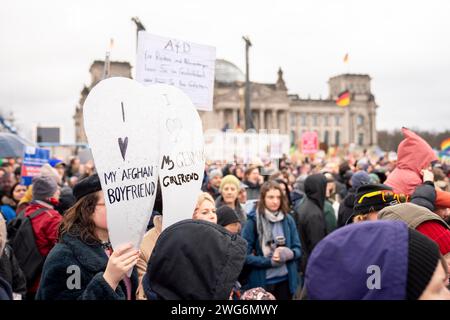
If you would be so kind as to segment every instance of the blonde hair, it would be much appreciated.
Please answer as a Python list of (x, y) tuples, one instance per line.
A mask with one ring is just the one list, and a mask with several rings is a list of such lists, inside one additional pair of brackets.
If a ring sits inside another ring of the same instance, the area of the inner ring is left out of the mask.
[(368, 214), (360, 214), (355, 216), (354, 216), (352, 220), (354, 224), (355, 223), (366, 221), (368, 220)]
[(209, 193), (205, 192), (201, 192), (198, 197), (197, 199), (197, 203), (195, 209), (195, 210), (200, 207), (203, 202), (207, 200), (211, 202), (211, 203), (215, 205), (215, 202), (213, 198)]

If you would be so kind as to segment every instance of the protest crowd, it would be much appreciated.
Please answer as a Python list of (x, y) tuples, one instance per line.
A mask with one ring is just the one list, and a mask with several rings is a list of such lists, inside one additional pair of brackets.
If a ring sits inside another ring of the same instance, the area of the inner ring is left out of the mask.
[(21, 184), (21, 158), (4, 159), (0, 169), (0, 299), (45, 300), (69, 299), (74, 300), (293, 300), (361, 300), (450, 300), (449, 281), (450, 257), (450, 166), (439, 159), (427, 142), (410, 130), (403, 129), (404, 139), (399, 145), (396, 158), (369, 155), (366, 149), (358, 155), (349, 154), (316, 159), (312, 156), (294, 159), (286, 155), (277, 162), (266, 162), (256, 159), (250, 163), (207, 161), (202, 185), (192, 217), (173, 224), (163, 230), (162, 222), (166, 214), (161, 194), (161, 181), (157, 186), (155, 203), (140, 248), (127, 245), (113, 249), (109, 240), (104, 193), (93, 162), (81, 163), (77, 157), (63, 160), (52, 158), (28, 186)]

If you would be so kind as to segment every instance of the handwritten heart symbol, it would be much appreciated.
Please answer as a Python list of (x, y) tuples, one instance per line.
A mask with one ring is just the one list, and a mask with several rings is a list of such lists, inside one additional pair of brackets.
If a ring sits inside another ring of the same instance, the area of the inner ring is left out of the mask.
[(125, 160), (125, 156), (127, 149), (128, 141), (128, 137), (125, 137), (125, 138), (123, 141), (122, 138), (118, 138), (118, 142), (121, 153), (123, 160)]
[(173, 119), (168, 118), (166, 122), (166, 127), (170, 134), (174, 136), (174, 142), (177, 142), (179, 134), (182, 128), (182, 124), (181, 120), (177, 118)]
[(173, 119), (167, 119), (167, 121), (166, 126), (169, 132), (169, 133), (173, 133), (178, 130), (181, 130), (182, 126), (181, 120), (177, 118)]

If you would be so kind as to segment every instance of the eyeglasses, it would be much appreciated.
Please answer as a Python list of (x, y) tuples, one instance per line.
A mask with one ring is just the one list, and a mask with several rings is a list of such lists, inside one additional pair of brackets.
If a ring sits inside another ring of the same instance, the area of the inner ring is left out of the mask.
[(370, 198), (376, 196), (381, 195), (382, 197), (383, 202), (390, 202), (397, 201), (397, 203), (403, 203), (408, 201), (409, 200), (409, 196), (404, 194), (398, 194), (391, 191), (386, 190), (383, 190), (379, 191), (374, 191), (363, 195), (358, 201), (359, 205), (365, 198)]

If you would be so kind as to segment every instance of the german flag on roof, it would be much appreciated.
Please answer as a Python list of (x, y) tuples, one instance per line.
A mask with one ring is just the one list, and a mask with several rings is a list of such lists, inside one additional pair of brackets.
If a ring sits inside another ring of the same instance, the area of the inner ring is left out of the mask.
[(339, 94), (338, 99), (337, 97), (336, 104), (339, 106), (344, 107), (349, 105), (350, 103), (350, 92), (347, 90)]

